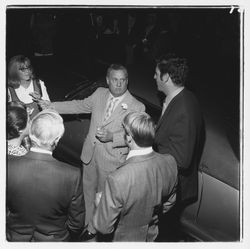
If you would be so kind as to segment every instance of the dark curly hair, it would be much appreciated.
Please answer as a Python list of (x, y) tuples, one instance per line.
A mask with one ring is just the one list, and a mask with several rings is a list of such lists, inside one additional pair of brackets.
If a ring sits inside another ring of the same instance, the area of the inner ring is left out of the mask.
[(175, 57), (166, 56), (159, 59), (157, 63), (157, 68), (159, 69), (161, 78), (166, 74), (170, 74), (169, 75), (174, 84), (180, 86), (184, 86), (186, 82), (188, 72), (188, 68), (187, 61), (185, 58), (181, 58)]
[(20, 135), (20, 131), (26, 128), (28, 120), (28, 116), (25, 105), (20, 102), (9, 102), (7, 108), (7, 140), (12, 140), (10, 139), (18, 138)]

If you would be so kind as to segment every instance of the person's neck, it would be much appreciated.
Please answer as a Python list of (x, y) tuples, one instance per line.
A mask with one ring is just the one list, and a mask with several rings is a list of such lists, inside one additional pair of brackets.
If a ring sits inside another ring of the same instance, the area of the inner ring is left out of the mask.
[(166, 96), (172, 95), (176, 90), (180, 88), (180, 87), (173, 84), (170, 85), (166, 88), (164, 92)]
[(31, 80), (26, 80), (28, 81), (24, 80), (21, 80), (20, 83), (20, 85), (24, 87), (24, 88), (28, 88), (31, 82)]
[(131, 144), (130, 149), (131, 150), (141, 150), (146, 148), (144, 147), (142, 147), (138, 146), (135, 142)]
[(32, 147), (35, 148), (47, 151), (53, 152), (53, 148), (50, 146), (37, 146), (33, 144)]
[(15, 139), (8, 140), (8, 144), (11, 145), (16, 146), (20, 146), (22, 141), (23, 140), (19, 137), (17, 138), (13, 138)]

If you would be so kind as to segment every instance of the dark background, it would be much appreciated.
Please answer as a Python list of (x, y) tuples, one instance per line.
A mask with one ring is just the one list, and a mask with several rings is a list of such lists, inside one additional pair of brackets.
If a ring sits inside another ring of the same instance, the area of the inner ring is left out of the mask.
[[(156, 56), (144, 59), (139, 53), (131, 65), (126, 65), (129, 70), (131, 81), (136, 81), (135, 91), (140, 95), (147, 96), (149, 101), (157, 103), (146, 86), (154, 83), (153, 77), (156, 57), (162, 53), (175, 53), (188, 59), (190, 71), (187, 87), (195, 93), (202, 106), (207, 123), (213, 123), (222, 128), (236, 157), (240, 161), (240, 135), (239, 131), (240, 119), (240, 77), (241, 73), (240, 62), (244, 60), (240, 54), (241, 32), (240, 25), (243, 21), (237, 7), (230, 14), (231, 6), (215, 7), (183, 7), (137, 7), (131, 8), (119, 7), (100, 7), (96, 6), (80, 7), (36, 7), (8, 6), (6, 10), (6, 64), (13, 55), (24, 54), (31, 58), (37, 74), (45, 83), (52, 101), (60, 99), (78, 83), (86, 78), (94, 80), (104, 76), (108, 64), (115, 62), (126, 64), (126, 54), (125, 47), (126, 41), (127, 15), (130, 11), (137, 15), (138, 35), (144, 29), (147, 14), (154, 13), (157, 17), (156, 24), (159, 32), (164, 31), (166, 35), (159, 45)], [(52, 38), (51, 50), (54, 56), (42, 57), (37, 57), (33, 55), (37, 48), (34, 32), (31, 23), (32, 17), (38, 13), (45, 13), (51, 16), (51, 21), (47, 27), (47, 31)], [(104, 15), (107, 22), (114, 19), (118, 20), (120, 30), (118, 39), (97, 44), (91, 23), (91, 15)], [(222, 166), (221, 171), (225, 174), (226, 170)], [(222, 173), (214, 173), (218, 175)]]

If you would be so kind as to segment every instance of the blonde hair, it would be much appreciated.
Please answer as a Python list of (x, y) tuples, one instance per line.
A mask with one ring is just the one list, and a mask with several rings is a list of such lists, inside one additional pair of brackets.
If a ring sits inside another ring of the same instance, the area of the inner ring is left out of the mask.
[(151, 147), (153, 144), (155, 136), (155, 125), (153, 119), (147, 113), (143, 112), (130, 112), (124, 117), (123, 124), (124, 129), (127, 134), (131, 135), (137, 145), (141, 147)]
[(49, 147), (52, 147), (57, 144), (57, 143), (64, 133), (64, 126), (62, 117), (55, 111), (53, 110), (48, 109), (39, 113), (32, 119), (29, 132), (29, 136), (31, 140), (33, 145)]

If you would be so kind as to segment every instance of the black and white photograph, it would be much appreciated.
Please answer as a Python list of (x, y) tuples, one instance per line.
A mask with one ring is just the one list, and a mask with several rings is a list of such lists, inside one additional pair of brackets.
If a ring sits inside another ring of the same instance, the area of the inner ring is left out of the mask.
[(12, 4), (7, 2), (2, 11), (5, 26), (2, 65), (5, 76), (5, 82), (2, 119), (5, 123), (5, 159), (2, 190), (4, 210), (2, 229), (4, 246), (18, 246), (18, 242), (68, 242), (59, 245), (77, 246), (102, 245), (110, 246), (112, 242), (151, 242), (160, 246), (183, 246), (212, 244), (206, 242), (232, 242), (234, 246), (243, 245), (246, 231), (243, 227), (247, 220), (243, 220), (244, 212), (245, 171), (243, 162), (244, 148), (244, 86), (245, 55), (244, 50), (246, 6), (239, 4), (169, 4), (95, 4), (23, 4)]

